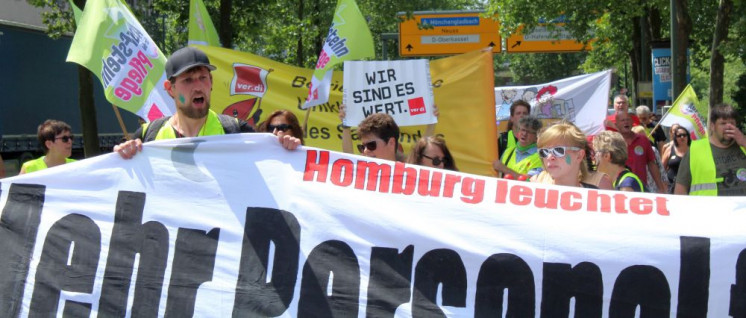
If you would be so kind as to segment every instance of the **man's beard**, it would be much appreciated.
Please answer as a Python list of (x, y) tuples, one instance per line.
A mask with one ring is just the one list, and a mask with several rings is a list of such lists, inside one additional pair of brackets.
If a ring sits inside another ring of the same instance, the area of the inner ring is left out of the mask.
[(207, 115), (210, 108), (210, 103), (206, 101), (206, 107), (202, 109), (198, 109), (194, 108), (191, 104), (180, 107), (180, 109), (184, 115), (188, 118), (194, 119), (198, 119), (205, 118)]
[(730, 137), (720, 136), (719, 140), (721, 144), (727, 147), (731, 146), (735, 141), (734, 139)]

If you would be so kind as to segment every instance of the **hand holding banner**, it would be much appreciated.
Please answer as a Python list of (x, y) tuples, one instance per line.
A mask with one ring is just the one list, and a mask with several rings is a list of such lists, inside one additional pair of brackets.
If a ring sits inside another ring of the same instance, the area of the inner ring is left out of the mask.
[(347, 107), (346, 117), (343, 123), (347, 126), (356, 126), (369, 115), (375, 113), (385, 113), (391, 115), (399, 126), (423, 125), (436, 123), (437, 119), (433, 114), (433, 96), (430, 75), (429, 61), (422, 59), (417, 60), (395, 61), (380, 61), (360, 62), (344, 61), (344, 103)]

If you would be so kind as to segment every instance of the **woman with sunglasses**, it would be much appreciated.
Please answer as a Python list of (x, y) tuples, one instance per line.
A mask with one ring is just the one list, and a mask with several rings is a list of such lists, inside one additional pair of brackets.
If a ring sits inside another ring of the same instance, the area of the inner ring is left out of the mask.
[(301, 144), (304, 145), (303, 131), (296, 116), (291, 111), (282, 109), (283, 110), (277, 110), (270, 114), (268, 118), (259, 126), (258, 131), (261, 132), (270, 132), (277, 136), (289, 135), (300, 139)]
[(688, 153), (691, 142), (691, 137), (688, 130), (686, 128), (677, 125), (676, 129), (671, 136), (673, 140), (673, 145), (665, 150), (662, 156), (662, 161), (669, 184), (668, 193), (673, 193), (673, 190), (680, 163), (685, 154)]
[(645, 187), (640, 178), (630, 171), (625, 165), (628, 155), (626, 142), (620, 133), (612, 131), (604, 131), (594, 137), (593, 142), (593, 147), (595, 151), (594, 159), (598, 170), (610, 176), (614, 179), (613, 186), (616, 190), (632, 192), (645, 192)]
[(544, 171), (538, 175), (531, 178), (531, 182), (538, 182), (569, 186), (591, 188), (597, 189), (597, 186), (583, 182), (587, 177), (589, 173), (585, 158), (587, 142), (585, 135), (577, 127), (570, 123), (566, 122), (561, 122), (551, 126), (545, 130), (539, 135), (537, 143), (539, 156), (542, 160)]
[(450, 152), (447, 147), (445, 140), (439, 136), (431, 136), (419, 139), (412, 149), (408, 158), (407, 163), (425, 166), (435, 168), (445, 169), (455, 171), (459, 171), (456, 167), (455, 162)]
[(37, 135), (40, 145), (44, 151), (45, 155), (37, 159), (28, 161), (23, 164), (19, 174), (23, 174), (57, 166), (76, 161), (68, 158), (71, 156), (73, 139), (71, 132), (71, 128), (67, 123), (56, 120), (47, 120), (39, 126)]

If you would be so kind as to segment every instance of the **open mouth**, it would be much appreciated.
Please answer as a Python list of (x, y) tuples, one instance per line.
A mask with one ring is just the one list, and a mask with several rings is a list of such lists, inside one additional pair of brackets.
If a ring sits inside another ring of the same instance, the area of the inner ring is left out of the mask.
[(200, 104), (200, 105), (204, 103), (205, 100), (204, 97), (196, 97), (193, 99), (193, 103), (196, 104)]

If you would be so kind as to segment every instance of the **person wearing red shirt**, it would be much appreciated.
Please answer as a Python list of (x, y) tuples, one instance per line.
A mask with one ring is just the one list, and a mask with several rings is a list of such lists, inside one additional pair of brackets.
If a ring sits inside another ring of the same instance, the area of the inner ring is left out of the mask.
[(667, 188), (662, 181), (660, 171), (657, 165), (655, 155), (653, 151), (652, 146), (646, 136), (636, 133), (631, 130), (632, 126), (632, 120), (630, 115), (625, 112), (618, 112), (616, 115), (616, 121), (619, 132), (624, 138), (627, 144), (628, 156), (626, 162), (626, 166), (639, 177), (643, 184), (647, 184), (647, 169), (648, 169), (657, 187), (659, 193), (664, 193)]

